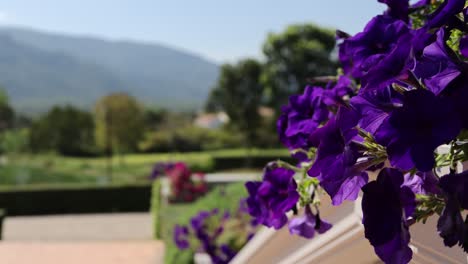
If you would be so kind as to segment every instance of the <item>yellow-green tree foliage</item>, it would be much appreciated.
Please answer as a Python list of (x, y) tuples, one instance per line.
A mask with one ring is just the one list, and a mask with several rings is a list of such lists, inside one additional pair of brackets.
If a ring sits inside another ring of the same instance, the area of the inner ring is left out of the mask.
[(102, 98), (95, 104), (95, 134), (97, 146), (103, 151), (113, 153), (123, 153), (137, 150), (138, 143), (141, 139), (144, 132), (144, 125), (143, 112), (141, 107), (135, 98), (125, 93), (113, 93)]

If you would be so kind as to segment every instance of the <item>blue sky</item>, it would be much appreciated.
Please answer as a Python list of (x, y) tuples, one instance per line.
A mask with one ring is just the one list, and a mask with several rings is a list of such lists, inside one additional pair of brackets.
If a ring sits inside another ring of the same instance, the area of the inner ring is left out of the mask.
[(260, 47), (267, 33), (281, 31), (287, 24), (310, 22), (344, 30), (351, 33), (359, 32), (368, 20), (385, 9), (384, 5), (377, 3), (377, 0), (281, 0), (171, 0), (12, 0), (0, 0), (0, 24), (25, 26), (53, 32), (96, 36), (117, 40), (122, 39), (161, 43), (197, 53), (216, 62), (232, 61), (247, 56), (261, 56)]

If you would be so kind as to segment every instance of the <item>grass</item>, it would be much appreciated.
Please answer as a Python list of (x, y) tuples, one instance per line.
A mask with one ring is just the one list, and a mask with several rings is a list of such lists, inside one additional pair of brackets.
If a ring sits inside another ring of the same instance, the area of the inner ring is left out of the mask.
[[(107, 176), (107, 171), (106, 167), (107, 161), (105, 158), (79, 158), (63, 157), (51, 154), (33, 155), (24, 155), (16, 156), (4, 162), (4, 165), (0, 165), (0, 185), (6, 186), (32, 184), (86, 183), (88, 184), (105, 185), (112, 183), (118, 184), (141, 183), (148, 182), (147, 178), (154, 163), (162, 161), (182, 161), (187, 162), (193, 171), (212, 171), (214, 157), (244, 157), (248, 154), (253, 157), (259, 156), (275, 158), (281, 156), (287, 156), (287, 151), (283, 149), (270, 149), (266, 150), (258, 149), (253, 149), (249, 152), (245, 149), (231, 149), (227, 150), (200, 152), (153, 154), (133, 154), (125, 155), (122, 159), (118, 157), (114, 157), (112, 161), (113, 168), (112, 179)], [(245, 169), (237, 170), (230, 171), (245, 171)]]

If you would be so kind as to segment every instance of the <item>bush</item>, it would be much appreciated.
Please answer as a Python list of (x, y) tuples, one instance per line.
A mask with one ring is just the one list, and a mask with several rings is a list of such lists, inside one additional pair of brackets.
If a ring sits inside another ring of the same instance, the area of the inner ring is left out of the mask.
[(265, 167), (265, 165), (272, 161), (280, 159), (290, 163), (294, 163), (294, 159), (289, 156), (278, 157), (264, 156), (239, 157), (231, 157), (213, 156), (213, 171), (236, 169), (237, 168), (250, 168), (261, 169)]
[(0, 137), (0, 148), (2, 153), (11, 154), (26, 153), (29, 149), (28, 141), (29, 137), (29, 131), (26, 129), (21, 129), (19, 130), (8, 130), (2, 133)]
[(139, 146), (140, 151), (148, 153), (151, 152), (185, 152), (207, 150), (211, 150), (236, 147), (242, 145), (242, 140), (240, 136), (236, 134), (232, 134), (223, 130), (213, 130), (189, 126), (172, 131), (172, 130), (152, 132), (147, 134), (145, 140), (140, 143)]
[(56, 186), (45, 186), (30, 188), (11, 188), (0, 191), (0, 208), (4, 208), (9, 216), (28, 215), (62, 214), (77, 213), (127, 212), (139, 212), (148, 211), (150, 207), (151, 189), (151, 185), (137, 185), (117, 186), (99, 187), (84, 185), (78, 185), (72, 186), (68, 185)]
[(160, 220), (161, 222), (160, 214), (157, 212), (160, 212), (161, 206), (161, 183), (160, 179), (156, 179), (153, 184), (152, 186), (151, 201), (151, 210), (153, 218), (153, 237), (156, 239), (161, 239), (161, 225)]
[(89, 113), (70, 106), (62, 107), (57, 106), (52, 109), (46, 114), (32, 124), (30, 131), (30, 137), (29, 141), (31, 150), (35, 152), (54, 151), (67, 156), (89, 156), (95, 155), (94, 144), (94, 123), (92, 115)]

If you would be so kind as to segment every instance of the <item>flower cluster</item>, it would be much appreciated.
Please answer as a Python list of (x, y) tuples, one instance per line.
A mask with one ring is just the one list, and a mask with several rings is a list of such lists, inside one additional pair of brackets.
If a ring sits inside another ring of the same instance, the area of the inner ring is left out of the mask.
[(201, 211), (190, 220), (190, 224), (186, 226), (176, 225), (173, 231), (173, 237), (175, 245), (181, 250), (191, 249), (208, 254), (214, 264), (220, 264), (229, 263), (241, 249), (253, 236), (256, 229), (257, 223), (251, 221), (251, 217), (246, 212), (245, 198), (240, 203), (238, 210), (233, 213), (226, 211), (222, 213), (218, 208), (210, 211)]
[[(447, 247), (458, 245), (468, 252), (468, 218), (463, 219), (461, 211), (468, 208), (468, 195), (465, 190), (468, 186), (468, 171), (456, 174), (457, 162), (468, 160), (468, 48), (468, 8), (465, 0), (426, 1), (422, 0), (412, 4), (407, 0), (378, 0), (388, 6), (387, 11), (371, 19), (361, 33), (351, 36), (343, 32), (336, 32), (339, 43), (339, 60), (342, 66), (341, 74), (325, 87), (307, 86), (303, 94), (291, 96), (288, 105), (283, 107), (277, 126), (280, 140), (301, 163), (295, 166), (280, 162), (266, 166), (263, 181), (247, 183), (249, 212), (262, 224), (278, 229), (289, 223), (289, 232), (310, 238), (329, 229), (331, 225), (319, 218), (319, 190), (323, 189), (331, 198), (333, 205), (339, 205), (346, 200), (354, 201), (362, 193), (363, 223), (366, 237), (384, 263), (408, 263), (412, 257), (409, 226), (417, 221), (424, 221), (433, 214), (440, 215), (437, 228)], [(450, 167), (450, 174), (436, 175), (436, 168)], [(296, 216), (289, 220), (287, 212), (297, 213), (304, 207), (303, 216)], [(450, 149), (445, 154), (437, 149), (444, 144)], [(375, 179), (369, 175), (378, 175)]]
[(149, 179), (155, 179), (164, 175), (168, 177), (170, 181), (171, 185), (171, 201), (180, 201), (189, 202), (206, 193), (208, 189), (204, 177), (204, 173), (192, 173), (188, 166), (184, 162), (165, 163), (161, 162), (155, 164)]

